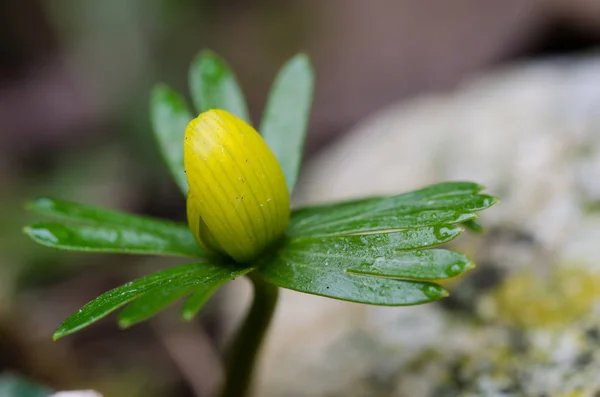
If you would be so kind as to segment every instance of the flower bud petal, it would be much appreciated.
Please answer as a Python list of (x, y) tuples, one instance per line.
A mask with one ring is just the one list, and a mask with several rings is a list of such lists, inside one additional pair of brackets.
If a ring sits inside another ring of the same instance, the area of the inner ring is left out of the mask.
[(226, 254), (240, 262), (245, 262), (253, 259), (282, 236), (288, 224), (290, 212), (290, 200), (283, 173), (277, 159), (254, 128), (242, 120), (223, 110), (211, 110), (201, 114), (188, 125), (185, 135), (184, 150), (184, 162), (189, 189), (187, 202), (188, 222), (197, 241), (206, 249)]

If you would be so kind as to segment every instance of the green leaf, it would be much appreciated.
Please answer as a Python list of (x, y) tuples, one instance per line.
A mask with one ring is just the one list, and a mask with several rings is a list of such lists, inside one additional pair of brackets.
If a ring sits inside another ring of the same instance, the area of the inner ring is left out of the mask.
[(455, 277), (475, 267), (466, 256), (457, 252), (441, 249), (428, 249), (401, 253), (394, 256), (372, 258), (372, 256), (365, 256), (364, 260), (359, 263), (360, 255), (348, 256), (354, 260), (349, 260), (347, 266), (347, 271), (351, 273), (364, 274), (376, 276), (384, 276), (398, 278), (405, 278), (423, 280), (438, 280)]
[(153, 129), (159, 148), (161, 154), (172, 176), (185, 196), (188, 190), (187, 180), (185, 174), (183, 160), (183, 144), (186, 127), (193, 117), (183, 97), (166, 85), (161, 84), (154, 87), (150, 96), (150, 116)]
[(478, 233), (482, 233), (484, 230), (483, 226), (475, 219), (471, 219), (471, 220), (464, 222), (463, 225), (468, 229), (473, 232)]
[(194, 317), (201, 309), (207, 301), (212, 295), (223, 283), (219, 284), (216, 283), (211, 285), (204, 285), (199, 288), (195, 291), (191, 295), (186, 301), (182, 309), (182, 318), (187, 321), (191, 321)]
[(66, 221), (74, 224), (64, 224), (47, 222), (35, 224), (25, 228), (25, 233), (38, 243), (60, 249), (93, 252), (103, 252), (170, 255), (179, 255), (197, 257), (207, 257), (207, 253), (200, 248), (191, 234), (187, 226), (179, 223), (142, 216), (129, 214), (95, 207), (48, 198), (39, 198), (29, 203), (27, 208), (37, 213)]
[[(302, 238), (289, 240), (278, 255), (278, 267), (288, 268), (292, 272), (300, 273), (310, 266), (320, 267), (336, 273), (358, 273), (378, 276), (422, 280), (437, 280), (456, 276), (472, 268), (471, 262), (463, 255), (455, 252), (439, 249), (422, 249), (451, 241), (463, 231), (460, 227), (449, 225), (412, 229), (389, 233), (318, 238)], [(275, 269), (274, 264), (269, 269)]]
[[(379, 305), (410, 305), (426, 303), (446, 296), (447, 292), (440, 286), (429, 281), (449, 278), (462, 274), (474, 266), (463, 254), (442, 249), (424, 249), (446, 243), (457, 237), (464, 230), (458, 225), (432, 225), (420, 227), (409, 227), (403, 230), (385, 233), (314, 237), (290, 237), (281, 249), (266, 260), (259, 271), (263, 278), (279, 287), (344, 300)], [(342, 204), (353, 206), (364, 202)], [(326, 216), (328, 212), (322, 212), (319, 216)], [(445, 201), (449, 197), (441, 194)]]
[(137, 254), (146, 255), (168, 255), (197, 257), (204, 254), (191, 243), (187, 244), (171, 236), (135, 229), (120, 227), (112, 227), (77, 225), (72, 225), (57, 223), (46, 222), (31, 225), (25, 228), (24, 232), (37, 243), (57, 249), (84, 252)]
[(194, 290), (195, 286), (185, 284), (175, 283), (175, 285), (169, 285), (146, 294), (127, 306), (118, 316), (118, 323), (121, 328), (125, 329), (149, 318), (165, 308), (180, 298), (190, 293)]
[(105, 293), (90, 302), (69, 318), (56, 330), (53, 336), (55, 340), (75, 332), (101, 319), (126, 304), (150, 293), (154, 294), (145, 303), (128, 310), (120, 319), (121, 326), (129, 326), (155, 313), (171, 302), (172, 294), (167, 293), (163, 294), (164, 300), (157, 298), (162, 294), (156, 291), (195, 286), (199, 288), (205, 285), (221, 284), (226, 281), (253, 270), (251, 267), (245, 268), (203, 263), (192, 263), (173, 267), (137, 280), (132, 281)]
[[(197, 277), (188, 277), (176, 280), (168, 285), (154, 290), (147, 293), (129, 305), (119, 314), (118, 321), (120, 327), (126, 328), (145, 320), (154, 315), (178, 299), (188, 294), (194, 293), (188, 300), (194, 298), (195, 303), (194, 310), (199, 311), (203, 305), (218, 288), (227, 282), (247, 273), (254, 269), (253, 267), (239, 268), (228, 265), (198, 264), (205, 268), (201, 271), (196, 272), (200, 276), (205, 278), (200, 281)], [(184, 307), (184, 319), (191, 319), (195, 313), (187, 313)], [(203, 298), (202, 303), (197, 299), (200, 294)]]
[(429, 281), (454, 277), (472, 268), (473, 264), (462, 254), (442, 249), (423, 249), (448, 242), (462, 232), (462, 228), (453, 224), (463, 223), (477, 216), (476, 212), (489, 207), (497, 201), (494, 197), (478, 193), (483, 187), (469, 182), (446, 182), (400, 195), (384, 198), (370, 198), (301, 209), (293, 212), (286, 244), (259, 268), (260, 274), (268, 281), (280, 287), (343, 300), (379, 305), (410, 305), (426, 303), (446, 296), (447, 292), (440, 286)]
[(463, 230), (461, 227), (453, 225), (437, 225), (410, 229), (387, 233), (369, 234), (342, 236), (312, 237), (303, 237), (290, 239), (285, 246), (285, 251), (300, 249), (304, 251), (323, 251), (325, 247), (332, 250), (334, 255), (339, 252), (339, 249), (348, 249), (356, 246), (363, 250), (367, 246), (373, 250), (377, 248), (383, 247), (387, 249), (392, 246), (395, 251), (402, 251), (428, 247), (442, 244), (450, 241), (457, 237)]
[(120, 226), (125, 227), (138, 228), (150, 231), (156, 231), (165, 230), (180, 237), (184, 234), (190, 234), (186, 226), (167, 220), (160, 219), (113, 210), (77, 203), (45, 197), (41, 197), (33, 200), (27, 203), (26, 208), (31, 211), (41, 215), (80, 224), (107, 226)]
[(0, 375), (0, 396), (5, 397), (48, 397), (52, 392), (50, 389), (37, 385), (22, 377), (8, 373)]
[(168, 269), (127, 283), (101, 295), (87, 304), (77, 312), (67, 319), (55, 332), (53, 336), (54, 340), (75, 332), (101, 319), (115, 310), (136, 299), (155, 288), (166, 285), (180, 278), (192, 276), (198, 268), (198, 264), (187, 264)]
[(226, 61), (212, 51), (205, 50), (199, 53), (191, 65), (189, 73), (189, 81), (192, 98), (197, 111), (199, 113), (216, 108), (226, 110), (240, 118), (250, 123), (247, 107), (242, 91), (239, 86), (236, 78)]
[(447, 296), (447, 292), (440, 286), (429, 282), (411, 281), (389, 278), (377, 277), (341, 271), (329, 267), (327, 263), (322, 260), (315, 262), (316, 258), (304, 257), (305, 261), (298, 257), (293, 258), (281, 256), (259, 268), (262, 277), (269, 282), (280, 287), (302, 292), (348, 301), (368, 304), (394, 306), (413, 305), (427, 303)]
[(292, 192), (297, 180), (301, 164), (307, 127), (309, 119), (313, 93), (314, 79), (314, 74), (308, 57), (302, 53), (294, 57), (284, 65), (276, 78), (268, 98), (266, 107), (260, 127), (260, 131), (266, 142), (277, 158), (282, 168), (289, 192)]
[(292, 221), (294, 224), (305, 220), (305, 218), (309, 220), (322, 214), (343, 210), (356, 211), (363, 209), (371, 211), (382, 205), (389, 204), (385, 201), (395, 202), (398, 204), (405, 202), (410, 203), (439, 198), (441, 196), (448, 196), (470, 194), (476, 194), (485, 188), (480, 185), (472, 182), (459, 182), (444, 182), (432, 185), (416, 190), (394, 196), (384, 197), (377, 197), (363, 198), (308, 207), (295, 210), (292, 215)]
[(482, 188), (475, 184), (459, 182), (435, 185), (413, 192), (385, 198), (372, 198), (350, 202), (302, 209), (294, 211), (287, 233), (292, 236), (331, 236), (381, 231), (388, 231), (444, 224), (461, 223), (477, 217), (476, 213), (493, 205), (498, 200), (491, 196), (474, 193)]
[(446, 197), (475, 194), (483, 190), (483, 186), (470, 182), (443, 182), (441, 183), (432, 185), (416, 190), (394, 196), (380, 197), (370, 197), (313, 206), (294, 210), (292, 214), (292, 224), (307, 223), (314, 221), (324, 214), (329, 214), (333, 211), (337, 213), (343, 213), (340, 211), (345, 211), (349, 214), (363, 210), (366, 211), (375, 211), (382, 207), (387, 210), (391, 206), (407, 203), (415, 203)]

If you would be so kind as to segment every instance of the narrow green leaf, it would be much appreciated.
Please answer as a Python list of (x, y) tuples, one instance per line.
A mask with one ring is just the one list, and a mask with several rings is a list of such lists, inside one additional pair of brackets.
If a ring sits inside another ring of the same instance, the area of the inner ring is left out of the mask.
[(371, 211), (382, 205), (389, 205), (388, 201), (398, 204), (435, 199), (440, 197), (466, 195), (479, 193), (484, 187), (474, 182), (443, 182), (430, 185), (420, 189), (392, 196), (384, 197), (370, 197), (317, 205), (295, 209), (292, 214), (292, 221), (295, 223), (318, 216), (323, 213), (328, 213), (333, 210), (337, 211), (341, 209), (357, 211), (363, 209)]
[(186, 301), (182, 309), (182, 318), (187, 321), (191, 321), (194, 317), (201, 309), (208, 300), (219, 287), (225, 283), (221, 283), (223, 284), (204, 285), (197, 289)]
[(287, 252), (299, 249), (303, 251), (327, 251), (331, 250), (334, 254), (338, 253), (340, 249), (351, 249), (356, 246), (358, 250), (368, 248), (372, 251), (381, 248), (397, 251), (411, 250), (443, 244), (452, 240), (458, 236), (464, 229), (455, 225), (436, 225), (385, 233), (349, 235), (345, 236), (307, 237), (289, 239), (285, 246), (285, 252)]
[(204, 269), (197, 264), (188, 264), (174, 267), (150, 275), (127, 283), (103, 294), (91, 301), (70, 317), (54, 332), (53, 339), (55, 340), (75, 332), (101, 319), (121, 307), (155, 288), (168, 284), (180, 278), (193, 276), (200, 269)]
[[(307, 267), (304, 265), (322, 267), (332, 272), (343, 273), (349, 272), (388, 277), (422, 280), (437, 280), (455, 276), (471, 268), (473, 264), (463, 255), (455, 252), (439, 249), (422, 249), (428, 247), (445, 243), (457, 237), (463, 230), (458, 226), (434, 226), (430, 227), (405, 230), (393, 233), (295, 239), (287, 242), (278, 255), (278, 266), (288, 268), (290, 272), (301, 272)], [(299, 267), (295, 268), (296, 263)]]
[(191, 121), (193, 117), (183, 97), (167, 86), (162, 84), (153, 87), (150, 97), (150, 116), (153, 129), (159, 148), (161, 154), (172, 176), (184, 195), (187, 195), (188, 187), (183, 162), (183, 144), (185, 131), (187, 124)]
[(367, 211), (375, 211), (379, 207), (387, 208), (394, 205), (398, 206), (406, 203), (419, 202), (445, 197), (475, 194), (484, 189), (481, 185), (471, 182), (466, 182), (459, 181), (455, 182), (444, 182), (432, 185), (416, 190), (389, 197), (377, 197), (363, 198), (346, 201), (307, 207), (294, 210), (292, 216), (292, 224), (296, 224), (300, 222), (310, 222), (324, 214), (342, 211), (354, 212)]
[(442, 224), (460, 223), (477, 217), (476, 213), (466, 211), (441, 209), (421, 210), (418, 209), (408, 210), (399, 209), (398, 212), (386, 213), (377, 213), (373, 214), (369, 217), (358, 216), (356, 217), (320, 225), (316, 224), (311, 227), (306, 227), (299, 231), (295, 229), (290, 230), (290, 235), (303, 236), (318, 236), (345, 235), (381, 231), (388, 231)]
[(153, 316), (180, 298), (194, 291), (195, 285), (172, 285), (155, 290), (146, 294), (133, 302), (120, 312), (118, 319), (118, 325), (123, 329), (128, 328)]
[(314, 81), (314, 74), (308, 56), (299, 53), (284, 65), (276, 78), (268, 98), (266, 107), (260, 127), (260, 131), (268, 145), (278, 159), (283, 171), (289, 191), (291, 192), (295, 186), (301, 165), (307, 127), (309, 119), (313, 93)]
[(316, 295), (354, 302), (378, 305), (397, 306), (423, 304), (445, 297), (449, 294), (439, 285), (428, 282), (411, 281), (388, 278), (376, 277), (333, 270), (323, 263), (303, 262), (297, 262), (293, 259), (285, 258), (279, 258), (274, 261), (264, 265), (259, 270), (263, 278), (269, 282), (280, 287)]
[(332, 205), (303, 209), (294, 212), (288, 231), (290, 236), (313, 236), (344, 235), (389, 230), (395, 230), (442, 224), (461, 223), (477, 217), (476, 212), (487, 208), (497, 202), (496, 198), (487, 195), (470, 193), (439, 193), (426, 195), (412, 193), (386, 198), (374, 198), (342, 204), (338, 206)]
[(465, 181), (448, 181), (434, 184), (396, 196), (398, 199), (407, 200), (413, 200), (432, 199), (449, 196), (456, 195), (472, 194), (477, 193), (485, 189), (482, 185), (473, 182)]
[(199, 113), (216, 108), (226, 110), (240, 118), (250, 123), (247, 106), (241, 89), (234, 74), (225, 60), (212, 51), (206, 50), (199, 53), (191, 65), (189, 73), (189, 81), (192, 98), (197, 111)]
[(484, 230), (483, 226), (476, 220), (478, 219), (471, 219), (471, 220), (464, 222), (463, 225), (468, 229), (473, 232), (478, 233), (482, 233)]
[[(192, 263), (173, 267), (128, 283), (105, 293), (90, 302), (69, 318), (56, 330), (53, 337), (55, 340), (75, 332), (97, 321), (126, 304), (152, 292), (153, 296), (146, 301), (147, 305), (143, 304), (134, 308), (129, 310), (127, 314), (121, 318), (126, 326), (156, 312), (171, 301), (164, 302), (157, 298), (162, 294), (154, 294), (162, 289), (170, 290), (172, 288), (199, 285), (220, 283), (250, 271), (254, 269), (204, 263)], [(172, 295), (164, 293), (165, 300), (171, 299)]]
[(202, 280), (192, 277), (182, 278), (170, 283), (169, 285), (158, 288), (142, 296), (129, 305), (119, 314), (118, 321), (120, 327), (127, 328), (151, 317), (178, 299), (190, 293), (194, 293), (193, 297), (200, 293), (204, 298), (204, 302), (223, 284), (251, 271), (253, 267), (243, 268), (238, 268), (222, 265), (202, 264), (205, 268), (203, 274), (205, 278)]
[(353, 261), (349, 261), (347, 271), (351, 273), (399, 278), (404, 278), (420, 280), (440, 280), (455, 277), (475, 267), (466, 256), (457, 252), (441, 249), (428, 249), (401, 253), (394, 256), (373, 258), (374, 257), (365, 256), (362, 262), (359, 255), (352, 257)]
[(190, 234), (186, 226), (172, 221), (144, 216), (77, 203), (45, 197), (41, 197), (27, 203), (27, 209), (41, 215), (76, 223), (92, 225), (109, 226), (118, 226), (136, 228), (152, 231), (157, 231), (164, 230), (170, 233), (180, 236), (184, 234)]
[(83, 252), (116, 253), (150, 255), (167, 255), (197, 257), (202, 257), (206, 255), (191, 237), (185, 241), (164, 233), (150, 232), (132, 228), (77, 225), (45, 222), (31, 225), (25, 228), (24, 232), (37, 243), (57, 249)]
[(40, 244), (62, 249), (102, 252), (122, 252), (146, 254), (183, 255), (185, 256), (206, 257), (206, 253), (198, 246), (186, 225), (164, 220), (141, 216), (48, 198), (40, 198), (28, 203), (28, 209), (43, 215), (82, 225), (63, 225), (56, 223), (42, 223), (26, 227), (24, 232)]

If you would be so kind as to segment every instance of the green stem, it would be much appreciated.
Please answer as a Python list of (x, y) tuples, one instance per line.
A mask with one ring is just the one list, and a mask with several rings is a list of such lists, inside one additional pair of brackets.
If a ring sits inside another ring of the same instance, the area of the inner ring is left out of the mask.
[(226, 365), (226, 375), (224, 387), (221, 393), (220, 397), (243, 397), (248, 396), (250, 392), (254, 368), (259, 350), (268, 328), (276, 306), (278, 294), (278, 287), (266, 282), (255, 273), (249, 273), (248, 278), (253, 282), (254, 296), (251, 308), (242, 325), (238, 331), (230, 347), (228, 359)]

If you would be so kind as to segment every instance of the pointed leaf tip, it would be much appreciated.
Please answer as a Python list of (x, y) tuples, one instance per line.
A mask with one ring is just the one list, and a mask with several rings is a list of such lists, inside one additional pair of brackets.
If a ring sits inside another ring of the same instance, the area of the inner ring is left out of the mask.
[(118, 318), (117, 321), (117, 325), (121, 330), (125, 330), (129, 328), (134, 325), (134, 323), (128, 319), (124, 319)]
[(211, 109), (221, 109), (225, 110), (250, 123), (247, 106), (244, 96), (237, 79), (227, 62), (215, 52), (207, 49), (198, 53), (190, 66), (189, 73), (189, 84), (191, 94), (197, 113), (201, 113)]
[(52, 229), (47, 227), (42, 224), (35, 224), (26, 227), (23, 229), (24, 233), (37, 243), (47, 246), (53, 246), (60, 241), (60, 236), (65, 237), (65, 233), (61, 233), (61, 230)]
[(34, 211), (51, 210), (54, 206), (54, 200), (48, 197), (38, 197), (31, 200), (27, 201), (25, 205), (25, 209), (29, 211)]
[(441, 286), (437, 284), (430, 284), (423, 287), (422, 290), (424, 294), (433, 300), (436, 300), (444, 298), (449, 296), (449, 292), (444, 288)]
[(188, 321), (192, 320), (218, 288), (227, 282), (228, 282), (235, 278), (223, 280), (221, 283), (217, 283), (213, 285), (207, 285), (200, 288), (195, 291), (186, 301), (183, 306), (181, 315), (184, 320)]

